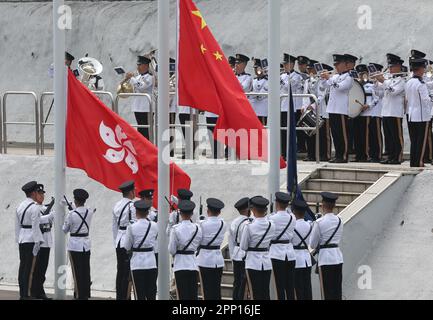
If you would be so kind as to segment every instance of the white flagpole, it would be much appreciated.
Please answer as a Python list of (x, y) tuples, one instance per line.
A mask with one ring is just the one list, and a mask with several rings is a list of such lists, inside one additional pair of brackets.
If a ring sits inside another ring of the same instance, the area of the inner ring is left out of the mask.
[[(274, 195), (280, 188), (280, 167), (279, 165), (280, 159), (280, 77), (280, 18), (281, 0), (268, 0), (268, 43), (269, 65), (269, 87), (268, 110), (268, 124), (269, 128), (268, 137), (268, 152), (269, 166), (268, 189), (268, 195)], [(271, 299), (275, 299), (275, 292), (271, 284)]]
[(59, 203), (65, 193), (65, 133), (66, 111), (66, 92), (65, 43), (65, 28), (62, 22), (64, 12), (58, 12), (64, 4), (64, 0), (53, 0), (53, 35), (54, 69), (54, 101), (55, 119), (54, 123), (55, 129), (55, 156), (54, 160), (55, 176), (54, 187), (56, 203), (55, 207), (56, 219), (54, 224), (55, 234), (55, 280), (54, 284), (55, 292), (55, 299), (64, 300), (66, 297), (66, 263), (65, 236), (62, 230), (64, 220), (65, 208)]
[(169, 281), (170, 277), (169, 266), (168, 239), (166, 233), (166, 228), (169, 216), (168, 217), (169, 207), (165, 199), (169, 197), (169, 187), (170, 183), (169, 176), (169, 163), (170, 159), (169, 154), (169, 4), (170, 2), (166, 0), (159, 0), (158, 3), (158, 118), (158, 217), (158, 235), (159, 261), (158, 266), (159, 270), (158, 281), (158, 296), (159, 300), (168, 300), (170, 285)]

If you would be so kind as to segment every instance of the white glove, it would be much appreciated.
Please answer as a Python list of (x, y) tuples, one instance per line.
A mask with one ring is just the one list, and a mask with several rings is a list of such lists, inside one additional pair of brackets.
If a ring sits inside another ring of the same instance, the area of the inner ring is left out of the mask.
[(176, 204), (177, 206), (179, 202), (179, 201), (177, 197), (173, 195), (171, 195), (171, 202)]
[(37, 242), (34, 244), (33, 251), (33, 256), (37, 256), (40, 249), (40, 244), (41, 243)]

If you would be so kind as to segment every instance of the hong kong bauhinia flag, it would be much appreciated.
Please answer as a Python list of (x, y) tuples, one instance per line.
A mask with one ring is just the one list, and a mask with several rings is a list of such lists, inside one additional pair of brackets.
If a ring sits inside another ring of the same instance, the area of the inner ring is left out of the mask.
[[(89, 177), (99, 182), (108, 188), (117, 191), (121, 183), (130, 180), (134, 180), (138, 191), (152, 188), (157, 192), (158, 153), (156, 147), (123, 119), (106, 106), (91, 92), (77, 80), (69, 70), (68, 78), (67, 114), (66, 129), (66, 161), (68, 167), (81, 169), (85, 171)], [(191, 181), (189, 176), (175, 164), (171, 162), (170, 167), (171, 186), (170, 190), (172, 194), (176, 194), (176, 189), (185, 188), (189, 189)]]
[[(240, 84), (229, 65), (219, 45), (213, 36), (204, 18), (192, 0), (178, 0), (179, 7), (178, 68), (178, 100), (179, 104), (214, 113), (219, 116), (214, 133), (214, 137), (232, 148), (236, 148), (236, 154), (241, 159), (255, 159), (267, 161), (268, 143), (267, 132), (257, 117)], [(218, 136), (218, 129), (224, 129), (227, 134)], [(281, 158), (280, 167), (285, 167), (285, 162)], [(238, 138), (230, 140), (230, 136)]]

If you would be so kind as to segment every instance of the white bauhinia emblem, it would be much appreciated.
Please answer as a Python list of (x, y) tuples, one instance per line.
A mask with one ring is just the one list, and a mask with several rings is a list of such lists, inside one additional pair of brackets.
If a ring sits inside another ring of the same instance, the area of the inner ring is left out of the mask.
[(101, 137), (105, 144), (110, 147), (105, 153), (104, 158), (111, 163), (119, 163), (124, 161), (132, 171), (135, 175), (138, 171), (138, 163), (136, 157), (137, 154), (134, 148), (132, 142), (128, 138), (119, 125), (117, 125), (114, 131), (109, 127), (105, 126), (102, 120), (100, 124), (99, 131)]

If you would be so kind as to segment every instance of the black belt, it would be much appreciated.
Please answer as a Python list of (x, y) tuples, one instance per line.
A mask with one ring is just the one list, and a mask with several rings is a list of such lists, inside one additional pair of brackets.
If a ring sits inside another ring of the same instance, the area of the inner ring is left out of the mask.
[(337, 248), (340, 246), (337, 244), (328, 244), (326, 245), (320, 245), (319, 248), (322, 249)]
[(76, 233), (71, 233), (70, 236), (73, 237), (88, 237), (89, 235), (88, 233), (84, 233), (80, 234)]
[(236, 246), (239, 247), (240, 247), (240, 243), (236, 242)]
[(132, 251), (135, 252), (150, 252), (154, 251), (154, 248), (152, 247), (148, 248), (132, 248)]
[(276, 241), (271, 241), (271, 244), (288, 244), (292, 242), (289, 240), (274, 240)]
[(44, 229), (46, 230), (41, 230), (41, 233), (46, 233), (51, 231), (51, 229)]
[(33, 227), (30, 225), (21, 225), (21, 228), (26, 229), (30, 229)]
[(371, 93), (365, 93), (366, 96), (373, 96), (373, 94)]
[(120, 225), (119, 230), (123, 230), (123, 231), (127, 230), (127, 227), (125, 226), (121, 226)]
[(306, 250), (309, 248), (307, 247), (302, 245), (298, 245), (293, 247), (295, 251), (296, 250)]
[(181, 255), (194, 255), (195, 253), (195, 251), (189, 251), (179, 250), (175, 253)]
[(267, 252), (270, 250), (267, 248), (248, 248), (248, 250), (246, 251), (253, 252)]
[(200, 246), (199, 249), (210, 250), (220, 250), (220, 246)]

